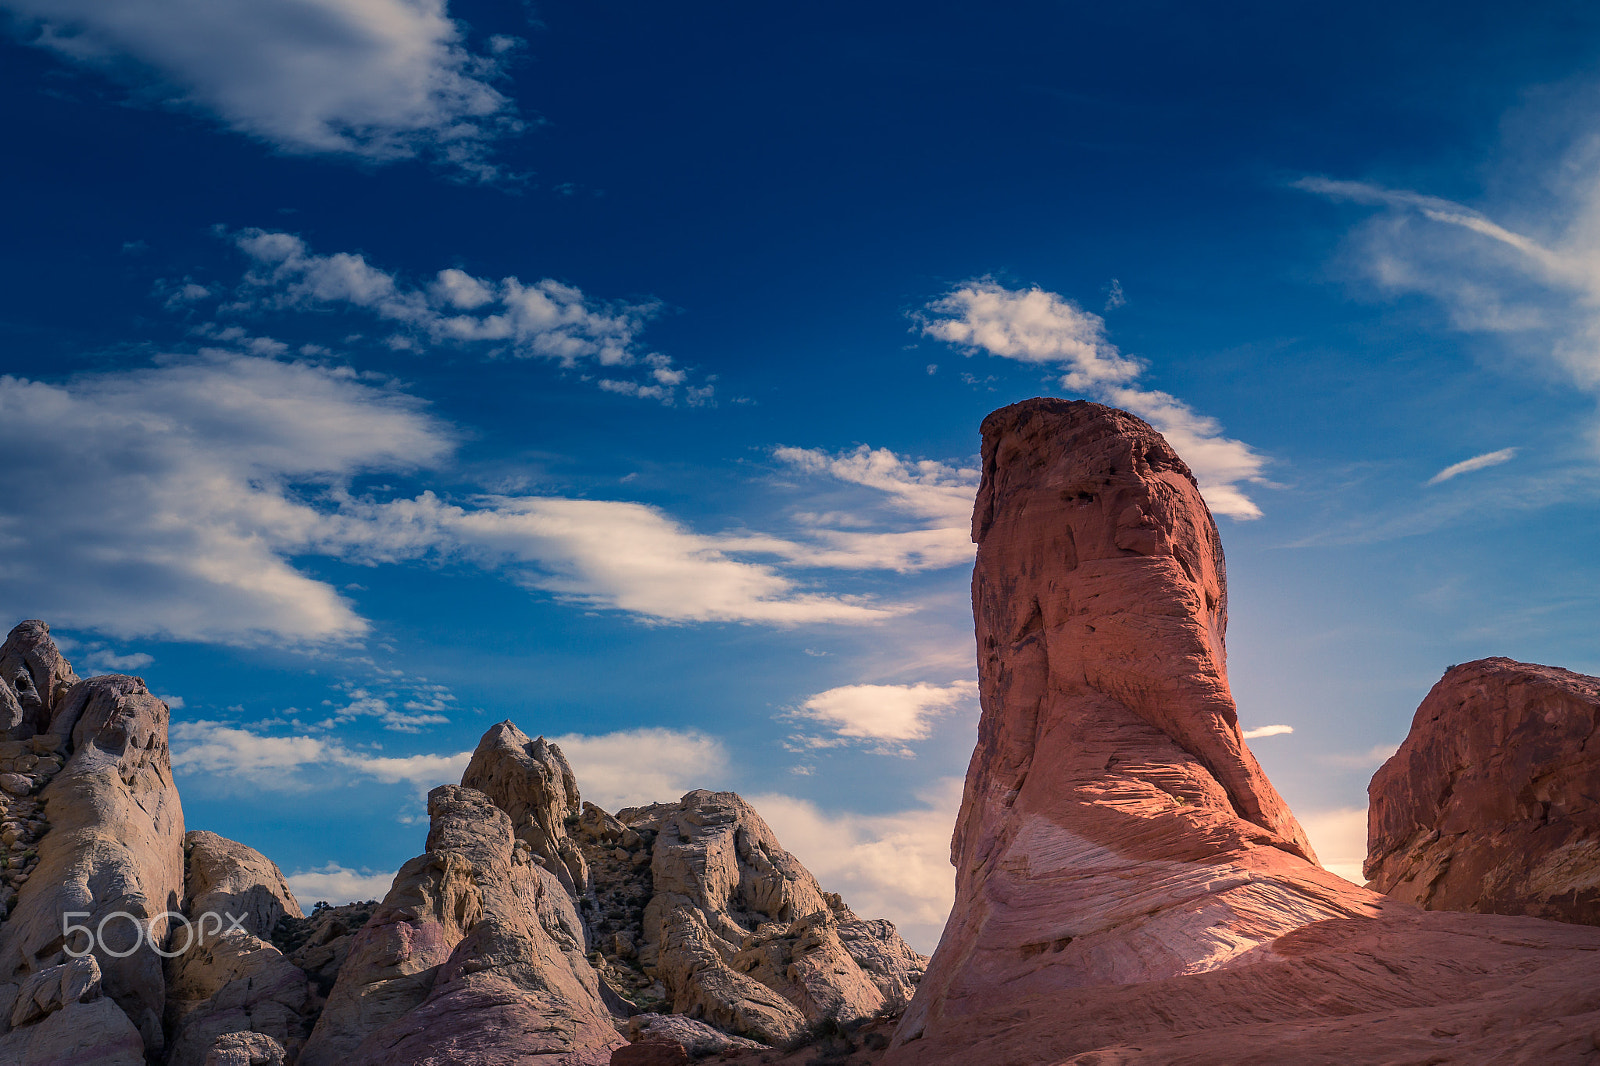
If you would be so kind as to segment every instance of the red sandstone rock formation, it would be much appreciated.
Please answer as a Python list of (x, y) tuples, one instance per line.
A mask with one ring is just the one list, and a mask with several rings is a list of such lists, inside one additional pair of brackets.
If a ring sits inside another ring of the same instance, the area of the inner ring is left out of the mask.
[(1369, 785), (1369, 850), (1364, 872), (1377, 890), (1428, 909), (1513, 914), (1600, 925), (1600, 678), (1499, 657), (1452, 667), (1421, 703), (1405, 742)]
[(1225, 674), (1226, 589), (1218, 534), (1189, 471), (1160, 435), (1131, 415), (1089, 403), (1038, 399), (996, 411), (983, 424), (983, 477), (973, 521), (978, 554), (973, 587), (983, 714), (953, 844), (958, 896), (943, 938), (885, 1062), (896, 1064), (1193, 1063), (1386, 1061), (1395, 1048), (1432, 1056), (1428, 1061), (1489, 1062), (1488, 1047), (1519, 1047), (1543, 1061), (1583, 1061), (1600, 1017), (1600, 932), (1525, 919), (1425, 914), (1334, 877), (1317, 866), (1303, 833), (1242, 742)]

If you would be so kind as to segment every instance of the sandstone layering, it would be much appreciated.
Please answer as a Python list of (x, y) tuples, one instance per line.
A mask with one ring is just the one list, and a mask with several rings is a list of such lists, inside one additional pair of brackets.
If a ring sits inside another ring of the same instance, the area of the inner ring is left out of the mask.
[(1492, 658), (1451, 668), (1420, 705), (1404, 744), (1373, 778), (1369, 791), (1369, 855), (1364, 871), (1375, 889), (1429, 909), (1521, 914), (1600, 926), (1600, 679), (1560, 669)]
[(978, 551), (973, 590), (983, 714), (953, 843), (958, 896), (944, 935), (886, 1061), (899, 1064), (1111, 1062), (1364, 1062), (1413, 1052), (1435, 1061), (1489, 1062), (1515, 1049), (1563, 1062), (1590, 1055), (1600, 1012), (1596, 931), (1534, 920), (1426, 914), (1328, 875), (1242, 741), (1225, 673), (1226, 585), (1218, 533), (1190, 472), (1159, 434), (1131, 415), (1089, 403), (1034, 399), (993, 413), (983, 424), (983, 476), (972, 525)]

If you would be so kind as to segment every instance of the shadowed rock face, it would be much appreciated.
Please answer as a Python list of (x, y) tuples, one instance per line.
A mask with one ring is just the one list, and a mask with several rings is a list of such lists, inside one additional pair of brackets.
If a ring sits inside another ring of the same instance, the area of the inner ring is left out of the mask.
[(1375, 775), (1369, 788), (1369, 852), (1364, 872), (1377, 890), (1429, 909), (1527, 915), (1600, 926), (1600, 678), (1499, 657), (1452, 667), (1420, 705), (1405, 743)]
[(1581, 1041), (1588, 1056), (1600, 1006), (1598, 931), (1525, 919), (1425, 914), (1321, 871), (1299, 826), (1242, 742), (1225, 672), (1226, 585), (1217, 531), (1186, 466), (1147, 424), (1122, 412), (1083, 402), (1032, 400), (995, 412), (983, 424), (983, 480), (975, 506), (974, 608), (983, 714), (953, 843), (958, 895), (942, 940), (885, 1061), (894, 1064), (1198, 1063), (1383, 1061), (1400, 1046), (1437, 1062), (1488, 1062), (1512, 1045), (1557, 1062)]
[(79, 680), (50, 637), (48, 625), (38, 620), (27, 620), (16, 626), (0, 647), (0, 728), (6, 740), (21, 740), (47, 732), (54, 709), (69, 688)]

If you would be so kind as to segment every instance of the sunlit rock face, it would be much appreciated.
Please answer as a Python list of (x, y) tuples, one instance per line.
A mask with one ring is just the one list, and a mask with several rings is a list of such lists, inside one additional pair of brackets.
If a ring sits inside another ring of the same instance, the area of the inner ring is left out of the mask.
[(1225, 669), (1226, 581), (1218, 532), (1189, 470), (1160, 435), (1132, 415), (1090, 403), (1038, 398), (997, 411), (983, 423), (983, 478), (975, 506), (973, 599), (983, 713), (953, 842), (958, 894), (945, 933), (887, 1059), (896, 1064), (1085, 1062), (1368, 1062), (1396, 1047), (1448, 1047), (1464, 1056), (1434, 1061), (1486, 1061), (1485, 1025), (1540, 1049), (1589, 1035), (1581, 1015), (1600, 1008), (1600, 992), (1574, 994), (1575, 981), (1596, 976), (1595, 931), (1526, 920), (1429, 915), (1339, 879), (1319, 867), (1303, 832), (1242, 741)]
[(1600, 926), (1600, 678), (1499, 657), (1452, 667), (1420, 705), (1405, 743), (1374, 777), (1369, 789), (1369, 853), (1364, 871), (1375, 889), (1429, 909), (1527, 915)]

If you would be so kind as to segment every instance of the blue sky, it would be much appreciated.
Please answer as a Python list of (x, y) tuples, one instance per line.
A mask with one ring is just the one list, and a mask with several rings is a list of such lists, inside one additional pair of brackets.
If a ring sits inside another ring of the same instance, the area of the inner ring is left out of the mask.
[(948, 833), (975, 727), (966, 527), (982, 415), (1026, 396), (1054, 392), (1120, 404), (1151, 418), (1200, 472), (1229, 551), (1231, 674), (1246, 729), (1287, 726), (1252, 745), (1336, 869), (1359, 863), (1365, 784), (1446, 666), (1495, 653), (1598, 673), (1595, 540), (1600, 444), (1600, 143), (1595, 130), (1600, 17), (1589, 5), (1177, 5), (811, 5), (803, 10), (375, 0), (3, 0), (6, 154), (0, 313), (4, 614), (49, 619), (81, 671), (126, 670), (174, 698), (174, 745), (188, 821), (262, 848), (310, 899), (381, 893), (395, 867), (422, 847), (421, 800), (494, 720), (563, 738), (589, 797), (612, 807), (707, 786), (741, 790), (828, 885), (931, 949), (949, 896)]

